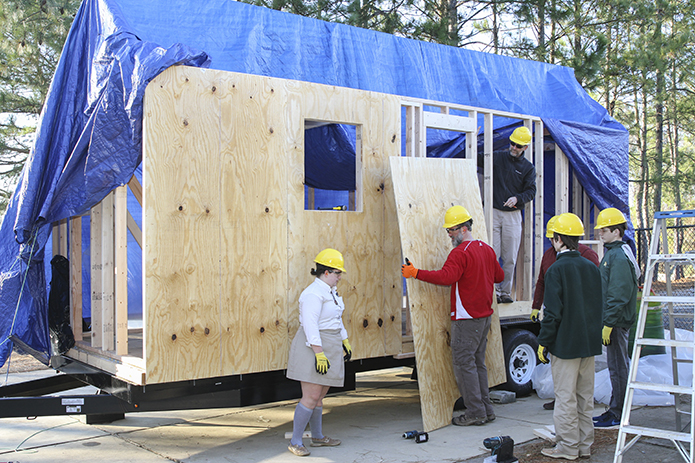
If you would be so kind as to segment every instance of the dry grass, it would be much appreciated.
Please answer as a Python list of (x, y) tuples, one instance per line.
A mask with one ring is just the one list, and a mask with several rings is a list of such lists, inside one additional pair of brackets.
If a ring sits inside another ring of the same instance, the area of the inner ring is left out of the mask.
[[(554, 446), (547, 441), (534, 441), (525, 445), (515, 447), (514, 455), (518, 458), (520, 463), (556, 463), (559, 461), (568, 461), (566, 460), (559, 460), (547, 457), (541, 454), (542, 449)], [(592, 448), (592, 453), (601, 452), (601, 453), (610, 452), (614, 452), (615, 446), (617, 441), (618, 429), (613, 430), (602, 430), (595, 433), (595, 439)], [(589, 460), (581, 460), (584, 461), (591, 461)]]

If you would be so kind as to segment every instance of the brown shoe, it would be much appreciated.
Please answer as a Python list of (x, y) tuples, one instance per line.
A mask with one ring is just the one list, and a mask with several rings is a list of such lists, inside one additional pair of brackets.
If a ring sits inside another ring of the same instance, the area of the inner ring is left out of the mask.
[(468, 417), (464, 414), (465, 415), (460, 415), (452, 419), (452, 424), (459, 426), (482, 425), (486, 423), (487, 417)]
[(311, 440), (311, 444), (309, 444), (313, 447), (330, 446), (337, 446), (341, 444), (340, 440), (324, 436), (324, 438), (318, 439), (312, 438)]
[(310, 451), (303, 445), (294, 445), (290, 444), (287, 449), (292, 453), (297, 456), (306, 456), (310, 455)]
[(543, 408), (546, 410), (554, 410), (555, 400), (553, 400), (549, 402), (543, 404)]

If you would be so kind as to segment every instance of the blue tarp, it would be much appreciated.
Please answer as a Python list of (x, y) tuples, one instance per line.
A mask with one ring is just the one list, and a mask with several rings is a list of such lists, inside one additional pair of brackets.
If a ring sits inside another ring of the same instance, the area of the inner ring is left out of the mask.
[[(334, 85), (539, 116), (568, 157), (578, 177), (598, 207), (613, 206), (628, 212), (628, 132), (579, 86), (569, 68), (411, 40), (349, 26), (328, 23), (227, 0), (186, 1), (178, 0), (83, 0), (64, 48), (38, 127), (36, 142), (0, 228), (0, 365), (5, 362), (11, 350), (10, 334), (39, 352), (48, 353), (46, 261), (46, 246), (52, 222), (86, 212), (112, 189), (127, 182), (141, 162), (142, 100), (146, 84), (170, 65), (181, 64)], [(461, 142), (435, 134), (429, 138), (441, 157), (455, 155)], [(317, 140), (319, 153), (324, 145), (340, 146), (340, 140)], [(307, 158), (307, 171), (311, 170), (313, 161)], [(314, 186), (326, 188), (319, 179)], [(349, 178), (340, 186), (351, 185)]]

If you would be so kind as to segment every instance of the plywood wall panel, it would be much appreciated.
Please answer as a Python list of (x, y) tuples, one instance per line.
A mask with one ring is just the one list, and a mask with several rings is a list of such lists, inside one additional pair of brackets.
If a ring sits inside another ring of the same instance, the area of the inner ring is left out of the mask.
[[(176, 67), (166, 71), (151, 83), (146, 98), (144, 208), (145, 212), (146, 346), (147, 383), (285, 369), (289, 344), (298, 327), (298, 297), (314, 278), (309, 272), (316, 254), (327, 246), (343, 251), (348, 271), (337, 289), (346, 301), (345, 321), (357, 359), (398, 354), (401, 350), (401, 315), (400, 253), (388, 158), (400, 155), (400, 101), (397, 97), (329, 86), (218, 71)], [(358, 166), (361, 173), (358, 211), (304, 211), (304, 141), (305, 119), (348, 123), (360, 127)], [(195, 369), (188, 368), (196, 354)]]
[(222, 186), (221, 199), (223, 212), (221, 226), (222, 305), (221, 309), (222, 345), (221, 367), (224, 375), (285, 369), (288, 348), (286, 275), (287, 271), (287, 161), (284, 119), (286, 93), (282, 81), (254, 76), (233, 75), (220, 82), (222, 125), (221, 139), (222, 153)]
[(220, 202), (220, 139), (219, 104), (215, 88), (215, 72), (182, 67), (176, 67), (168, 70), (154, 79), (148, 87), (144, 109), (146, 116), (144, 170), (144, 250), (146, 321), (147, 383), (219, 376), (220, 328), (219, 308), (220, 304), (220, 221), (223, 213)]
[[(465, 159), (392, 158), (390, 163), (403, 253), (417, 268), (436, 270), (442, 267), (451, 249), (451, 241), (442, 226), (446, 210), (453, 205), (460, 204), (467, 208), (474, 220), (473, 234), (476, 239), (487, 241), (487, 234), (476, 174), (476, 161)], [(450, 424), (454, 402), (459, 396), (453, 372), (450, 344), (450, 288), (411, 279), (407, 281), (418, 373), (418, 377), (424, 429), (428, 431)], [(491, 374), (491, 386), (495, 384), (496, 370), (504, 369), (501, 342), (498, 330), (492, 332), (489, 338), (487, 361), (488, 370)]]

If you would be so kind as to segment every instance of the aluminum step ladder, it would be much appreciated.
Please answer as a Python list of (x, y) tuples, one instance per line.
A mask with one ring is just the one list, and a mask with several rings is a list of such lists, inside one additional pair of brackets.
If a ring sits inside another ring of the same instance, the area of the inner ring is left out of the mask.
[[(695, 252), (675, 254), (669, 254), (666, 220), (688, 217), (695, 217), (695, 210), (688, 211), (656, 212), (650, 245), (647, 267), (644, 276), (644, 284), (625, 399), (613, 463), (622, 463), (624, 454), (643, 436), (665, 439), (672, 442), (686, 462), (693, 463), (695, 436), (692, 418), (695, 414), (694, 386), (695, 382), (695, 370), (692, 374), (690, 387), (679, 385), (679, 365), (687, 362), (692, 370), (692, 360), (678, 357), (676, 348), (695, 348), (695, 341), (676, 341), (674, 318), (693, 318), (695, 303), (695, 293), (685, 296), (673, 294), (672, 282), (673, 270), (679, 266), (695, 268)], [(675, 425), (673, 430), (668, 430), (630, 425), (630, 417), (635, 390), (663, 391), (673, 394), (675, 405)], [(643, 346), (663, 346), (669, 348), (671, 356), (673, 384), (649, 383), (636, 381), (641, 350)], [(644, 338), (648, 310), (662, 310), (667, 308), (670, 336), (669, 340), (649, 338)], [(658, 265), (662, 265), (665, 277), (666, 295), (652, 295), (652, 283)], [(659, 303), (659, 307), (650, 307), (649, 303)], [(630, 441), (626, 443), (627, 435), (632, 435)], [(689, 396), (689, 400), (683, 400), (685, 396)]]

